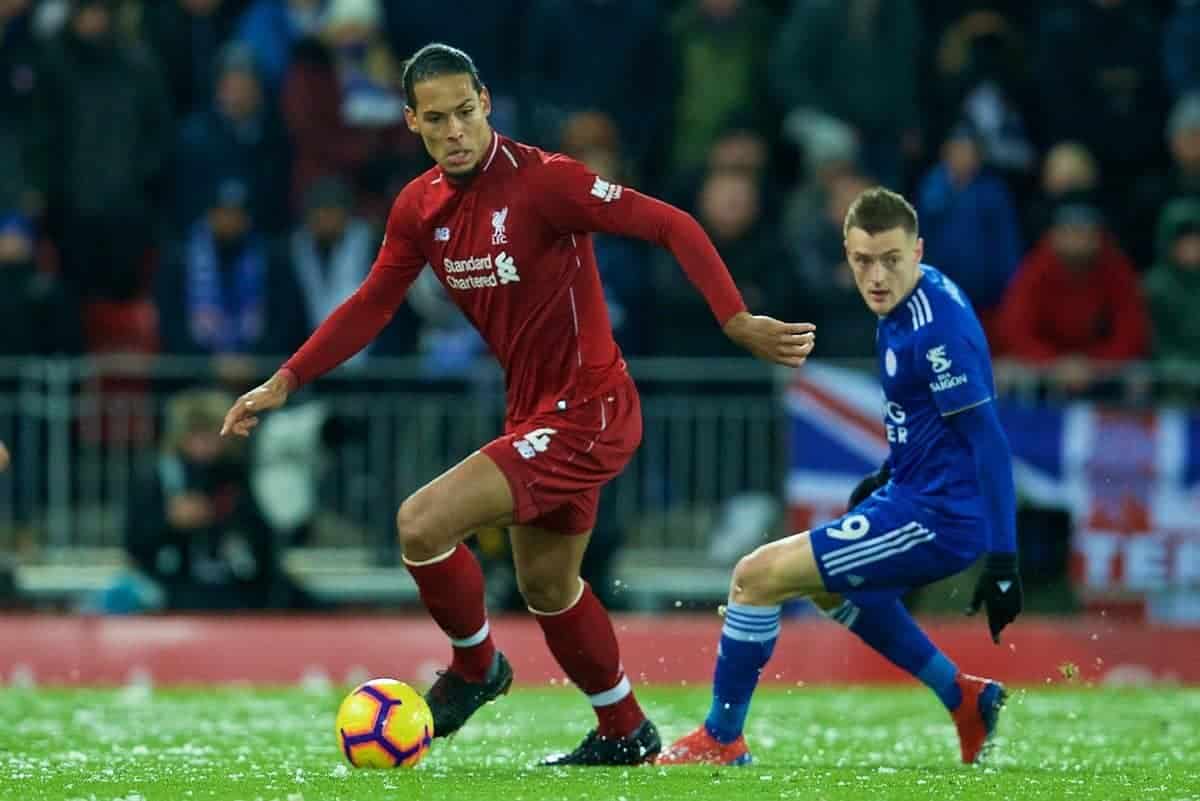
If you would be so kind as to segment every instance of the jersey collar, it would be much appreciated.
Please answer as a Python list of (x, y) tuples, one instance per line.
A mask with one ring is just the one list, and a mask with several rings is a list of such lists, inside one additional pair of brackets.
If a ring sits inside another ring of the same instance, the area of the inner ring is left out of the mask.
[(909, 300), (913, 297), (917, 290), (923, 286), (926, 281), (928, 274), (923, 264), (919, 264), (918, 268), (921, 274), (914, 286), (893, 308), (889, 313), (880, 319), (889, 322), (893, 322), (902, 319), (900, 315), (905, 308)]
[(487, 156), (484, 160), (482, 165), (463, 179), (457, 179), (449, 175), (439, 165), (440, 180), (444, 181), (448, 186), (461, 190), (466, 189), (474, 184), (478, 178), (488, 172), (494, 161), (499, 150), (501, 136), (496, 130), (492, 129), (492, 139)]
[(488, 156), (480, 170), (480, 173), (486, 173), (492, 165), (496, 157), (500, 144), (500, 135), (492, 128), (492, 141)]

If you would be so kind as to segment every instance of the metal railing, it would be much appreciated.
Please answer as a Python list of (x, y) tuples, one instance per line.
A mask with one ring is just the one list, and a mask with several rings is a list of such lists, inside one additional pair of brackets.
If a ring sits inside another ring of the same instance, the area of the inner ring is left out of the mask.
[[(214, 386), (218, 380), (210, 359), (109, 357), (72, 360), (0, 360), (0, 436), (12, 449), (13, 465), (0, 479), (0, 550), (37, 557), (79, 549), (120, 547), (132, 489), (158, 457), (166, 401), (183, 387)], [(600, 523), (619, 531), (624, 544), (684, 560), (702, 560), (721, 505), (741, 493), (778, 498), (786, 471), (785, 412), (777, 397), (786, 376), (750, 359), (710, 360), (647, 359), (630, 363), (642, 395), (645, 438), (630, 466), (605, 490)], [(289, 409), (315, 404), (338, 420), (344, 435), (335, 447), (320, 449), (318, 495), (321, 525), (313, 545), (366, 548), (384, 563), (394, 558), (393, 514), (405, 496), (501, 432), (504, 393), (498, 371), (490, 364), (468, 378), (449, 381), (424, 378), (418, 359), (371, 360), (359, 369), (337, 371), (289, 403)], [(1118, 388), (1114, 402), (1152, 403), (1157, 386), (1171, 386), (1195, 397), (1200, 386), (1200, 369), (1136, 364), (1108, 374)], [(1050, 373), (998, 363), (997, 377), (1007, 393), (1037, 401), (1057, 394)], [(282, 447), (264, 455), (265, 423), (249, 443), (257, 468), (313, 460), (314, 450)], [(268, 375), (279, 360), (254, 363), (245, 382)], [(874, 371), (872, 360), (846, 364)], [(290, 498), (268, 497), (267, 502), (288, 503)]]
[[(139, 477), (155, 467), (167, 400), (184, 387), (214, 387), (218, 381), (209, 359), (113, 358), (0, 362), (0, 436), (12, 450), (13, 466), (0, 480), (0, 548), (32, 557), (75, 549), (120, 548), (130, 499)], [(750, 360), (706, 361), (647, 360), (631, 366), (642, 392), (644, 436), (638, 455), (605, 493), (602, 524), (617, 527), (626, 543), (641, 548), (686, 552), (702, 549), (720, 502), (743, 492), (777, 494), (786, 462), (774, 372)], [(416, 359), (370, 361), (361, 369), (337, 371), (289, 402), (287, 410), (317, 409), (342, 431), (337, 446), (319, 449), (319, 545), (368, 547), (385, 560), (393, 553), (395, 510), (404, 497), (502, 431), (503, 389), (499, 373), (491, 366), (464, 380), (426, 380)], [(270, 414), (248, 444), (255, 471), (289, 461), (312, 462), (313, 454), (272, 436)], [(251, 379), (268, 374), (279, 361), (257, 363)]]

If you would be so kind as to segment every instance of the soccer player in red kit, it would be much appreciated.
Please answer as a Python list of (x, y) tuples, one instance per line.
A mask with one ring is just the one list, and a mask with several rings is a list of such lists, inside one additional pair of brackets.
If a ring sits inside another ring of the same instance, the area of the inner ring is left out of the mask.
[(222, 432), (248, 436), (260, 412), (281, 406), (293, 391), (352, 357), (381, 331), (427, 263), (484, 338), (505, 371), (507, 394), (505, 433), (408, 497), (398, 510), (397, 525), (404, 561), (429, 612), (451, 641), (454, 659), (427, 693), (438, 738), (456, 732), (478, 708), (509, 690), (513, 670), (490, 636), (480, 565), (462, 541), (481, 526), (508, 525), (519, 588), (559, 665), (591, 702), (599, 722), (575, 751), (546, 759), (550, 765), (628, 765), (652, 761), (661, 748), (658, 733), (641, 710), (622, 667), (610, 616), (580, 576), (580, 565), (595, 521), (600, 488), (622, 471), (640, 443), (642, 427), (638, 395), (613, 338), (589, 232), (619, 234), (653, 242), (671, 251), (731, 339), (762, 359), (799, 367), (813, 348), (813, 327), (750, 314), (712, 243), (689, 214), (598, 176), (572, 159), (515, 142), (489, 126), (490, 97), (468, 55), (447, 45), (431, 44), (418, 51), (404, 68), (407, 125), (421, 137), (436, 166), (406, 185), (395, 201), (377, 260), (365, 281), (267, 382), (242, 396), (228, 413)]

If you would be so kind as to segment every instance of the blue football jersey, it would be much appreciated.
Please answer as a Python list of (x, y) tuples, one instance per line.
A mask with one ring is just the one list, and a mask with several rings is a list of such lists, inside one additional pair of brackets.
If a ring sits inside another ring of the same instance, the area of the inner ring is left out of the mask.
[(876, 342), (884, 400), (884, 419), (895, 488), (918, 504), (948, 517), (987, 519), (972, 454), (961, 435), (947, 423), (946, 416), (993, 400), (995, 391), (988, 345), (979, 320), (961, 290), (951, 280), (932, 267), (920, 265), (922, 275), (911, 294), (878, 322)]

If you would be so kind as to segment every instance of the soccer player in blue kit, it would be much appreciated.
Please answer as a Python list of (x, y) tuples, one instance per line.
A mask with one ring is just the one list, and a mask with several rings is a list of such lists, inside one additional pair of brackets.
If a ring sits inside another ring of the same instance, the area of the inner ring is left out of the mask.
[(863, 480), (852, 495), (850, 512), (840, 518), (761, 547), (741, 559), (734, 570), (715, 671), (712, 707), (704, 724), (663, 751), (656, 764), (747, 764), (751, 758), (742, 733), (753, 691), (780, 632), (780, 603), (805, 596), (886, 658), (928, 686), (949, 711), (957, 727), (963, 763), (975, 763), (993, 733), (1007, 693), (999, 682), (963, 674), (927, 637), (900, 602), (905, 592), (960, 572), (985, 555), (985, 566), (972, 599), (971, 613), (985, 605), (993, 641), (1021, 611), (1022, 593), (1016, 554), (1015, 497), (1009, 446), (993, 405), (994, 387), (987, 341), (977, 317), (957, 286), (940, 272), (921, 263), (922, 249), (915, 210), (902, 196), (880, 187), (864, 191), (849, 208), (844, 225), (846, 254), (861, 296), (879, 318), (876, 347), (884, 394), (884, 418), (890, 453), (881, 470)]

